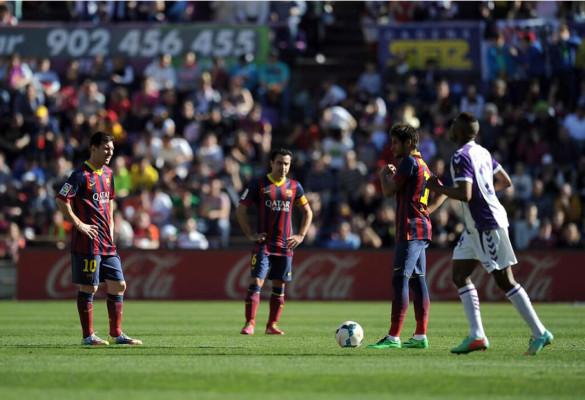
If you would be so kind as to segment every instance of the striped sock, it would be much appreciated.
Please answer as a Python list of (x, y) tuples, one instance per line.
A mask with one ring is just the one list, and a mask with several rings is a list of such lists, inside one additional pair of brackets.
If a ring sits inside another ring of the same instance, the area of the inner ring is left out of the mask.
[(120, 336), (122, 332), (121, 329), (122, 316), (123, 304), (123, 295), (114, 295), (107, 293), (107, 306), (109, 321), (110, 337), (116, 337)]
[(285, 296), (285, 287), (273, 287), (271, 296), (270, 301), (270, 310), (269, 315), (268, 322), (267, 326), (271, 326), (277, 323), (279, 319), (283, 309), (285, 302), (284, 298)]
[(517, 284), (513, 289), (506, 293), (506, 295), (518, 312), (529, 326), (533, 337), (537, 337), (542, 336), (545, 332), (545, 328), (539, 319), (532, 305), (529, 297), (521, 285)]
[(87, 338), (89, 336), (94, 333), (93, 328), (93, 294), (91, 294), (79, 291), (78, 293), (77, 302), (78, 314), (79, 314), (82, 331), (83, 338)]
[(248, 289), (248, 291), (245, 300), (245, 312), (246, 322), (255, 323), (255, 318), (258, 307), (259, 306), (260, 298), (261, 287), (255, 284), (251, 284)]
[(473, 284), (470, 284), (458, 289), (459, 296), (461, 300), (470, 328), (470, 336), (474, 338), (481, 338), (485, 337), (485, 333), (483, 327), (481, 318), (479, 300), (476, 288)]

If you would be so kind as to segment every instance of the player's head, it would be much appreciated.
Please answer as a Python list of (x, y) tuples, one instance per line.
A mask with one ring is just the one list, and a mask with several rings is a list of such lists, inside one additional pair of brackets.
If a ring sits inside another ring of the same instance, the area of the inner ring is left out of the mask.
[(414, 151), (418, 148), (419, 142), (419, 135), (417, 130), (412, 126), (406, 123), (398, 123), (391, 128), (390, 133), (390, 137), (392, 144), (393, 153), (396, 158), (402, 158)]
[(479, 131), (479, 123), (476, 117), (472, 113), (466, 112), (462, 112), (455, 117), (452, 123), (450, 130), (450, 139), (455, 142), (463, 144), (475, 139)]
[(285, 177), (289, 172), (292, 159), (292, 153), (289, 149), (281, 148), (279, 149), (275, 149), (271, 151), (270, 156), (271, 177), (276, 180), (279, 180)]
[(90, 143), (90, 158), (89, 160), (91, 164), (98, 168), (100, 168), (104, 165), (108, 164), (113, 154), (114, 148), (113, 139), (114, 141), (114, 136), (108, 132), (98, 131), (91, 136)]

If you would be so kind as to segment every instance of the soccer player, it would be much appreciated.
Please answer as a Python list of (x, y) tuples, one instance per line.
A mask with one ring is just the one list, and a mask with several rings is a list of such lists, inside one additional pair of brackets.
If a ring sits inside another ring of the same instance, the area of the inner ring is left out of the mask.
[[(95, 132), (90, 139), (90, 157), (72, 173), (57, 195), (56, 200), (57, 205), (63, 214), (74, 226), (71, 237), (72, 271), (73, 282), (79, 286), (77, 305), (83, 336), (83, 345), (106, 345), (111, 344), (142, 345), (141, 341), (129, 337), (121, 331), (123, 297), (126, 287), (120, 259), (113, 238), (114, 225), (113, 218), (113, 202), (115, 197), (113, 173), (107, 165), (111, 159), (114, 151), (113, 135), (103, 132)], [(97, 336), (93, 329), (93, 297), (100, 283), (105, 281), (107, 286), (107, 306), (110, 330), (108, 341), (104, 340)]]
[[(303, 241), (311, 223), (313, 214), (301, 184), (295, 180), (287, 178), (292, 159), (292, 151), (283, 148), (270, 152), (270, 173), (265, 176), (253, 179), (243, 193), (236, 211), (236, 218), (243, 232), (250, 241), (254, 242), (251, 261), (251, 280), (245, 300), (245, 325), (240, 333), (244, 335), (253, 335), (257, 310), (260, 300), (260, 292), (266, 278), (272, 280), (272, 293), (270, 299), (269, 316), (265, 334), (284, 335), (277, 325), (284, 305), (285, 283), (292, 280), (292, 259), (294, 249)], [(293, 234), (291, 218), (293, 204), (299, 207), (303, 215), (299, 233)], [(254, 203), (258, 209), (257, 228), (255, 232), (250, 227), (247, 214), (248, 208)]]
[[(429, 214), (445, 199), (434, 195), (432, 204), (428, 204), (430, 193), (426, 186), (427, 179), (432, 175), (418, 150), (419, 134), (415, 128), (405, 123), (401, 123), (392, 127), (390, 134), (393, 154), (395, 158), (402, 159), (397, 169), (393, 164), (384, 165), (379, 173), (383, 195), (388, 198), (396, 195), (397, 203), (396, 244), (392, 282), (394, 294), (391, 313), (391, 322), (388, 334), (376, 343), (367, 348), (428, 348), (428, 340), (426, 334), (430, 301), (425, 277), (426, 271), (426, 257), (425, 250), (432, 238), (432, 227)], [(409, 303), (409, 287), (413, 290), (414, 296), (413, 302), (416, 322), (416, 329), (412, 338), (401, 344), (400, 334)]]
[(445, 187), (433, 177), (427, 183), (428, 188), (462, 202), (465, 228), (453, 252), (453, 281), (457, 288), (470, 328), (470, 334), (461, 344), (450, 351), (456, 354), (464, 354), (479, 350), (485, 351), (489, 346), (489, 342), (484, 332), (480, 312), (478, 295), (470, 277), (478, 262), (493, 276), (498, 287), (502, 290), (531, 329), (532, 335), (525, 355), (536, 355), (553, 340), (553, 336), (543, 325), (537, 315), (525, 290), (515, 280), (510, 267), (517, 263), (508, 232), (509, 223), (505, 210), (496, 196), (496, 192), (511, 186), (512, 182), (508, 174), (486, 149), (476, 143), (475, 139), (479, 131), (479, 124), (473, 113), (463, 112), (456, 116), (450, 129), (450, 139), (456, 143), (459, 149), (453, 155), (451, 161), (451, 172), (455, 187)]

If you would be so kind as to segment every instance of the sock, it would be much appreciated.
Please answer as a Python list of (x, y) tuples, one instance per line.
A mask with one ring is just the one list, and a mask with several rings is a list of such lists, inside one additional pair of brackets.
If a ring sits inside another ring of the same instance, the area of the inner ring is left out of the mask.
[(110, 335), (112, 337), (116, 337), (120, 336), (122, 332), (121, 329), (122, 316), (123, 302), (123, 295), (114, 295), (107, 293), (107, 307), (109, 319)]
[(78, 293), (77, 302), (78, 314), (79, 314), (82, 331), (83, 338), (88, 338), (93, 332), (93, 294), (91, 294), (79, 291)]
[(537, 337), (542, 336), (545, 332), (545, 328), (539, 319), (532, 305), (529, 297), (521, 285), (517, 284), (513, 289), (506, 293), (506, 295), (511, 302), (530, 328), (533, 337)]
[(268, 321), (267, 326), (271, 326), (277, 323), (280, 317), (283, 308), (285, 303), (285, 298), (284, 300), (285, 292), (285, 287), (273, 287), (272, 292), (270, 299), (270, 308), (269, 317)]
[(258, 307), (259, 306), (260, 298), (261, 287), (252, 283), (249, 287), (245, 300), (245, 312), (246, 322), (251, 322), (249, 323), (255, 324), (255, 318)]
[(418, 276), (410, 279), (409, 283), (414, 295), (413, 303), (415, 315), (416, 325), (414, 336), (415, 340), (421, 340), (426, 337), (426, 333), (428, 321), (428, 317), (430, 305), (430, 299), (425, 276)]
[(471, 284), (458, 289), (459, 296), (461, 300), (470, 328), (470, 332), (469, 336), (475, 338), (483, 338), (485, 335), (482, 323), (480, 312), (479, 300), (475, 286)]
[(394, 292), (394, 297), (392, 302), (391, 321), (391, 325), (388, 334), (396, 338), (399, 338), (402, 327), (409, 303), (409, 278), (404, 276), (393, 276), (392, 280), (392, 284)]

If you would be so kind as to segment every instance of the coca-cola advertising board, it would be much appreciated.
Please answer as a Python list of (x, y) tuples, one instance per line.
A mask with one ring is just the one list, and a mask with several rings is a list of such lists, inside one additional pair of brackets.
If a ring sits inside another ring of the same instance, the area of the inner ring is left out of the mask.
[[(132, 299), (200, 300), (243, 299), (249, 285), (249, 265), (252, 255), (245, 251), (141, 251), (121, 251), (122, 264), (128, 287), (126, 297)], [(391, 251), (301, 251), (295, 253), (293, 265), (293, 280), (287, 286), (287, 298), (298, 300), (389, 300), (392, 294), (391, 277), (393, 255)], [(585, 252), (526, 252), (518, 254), (519, 264), (514, 267), (515, 277), (524, 287), (534, 301), (585, 301), (585, 270), (579, 266), (585, 265)], [(21, 255), (18, 267), (17, 297), (24, 300), (41, 299), (74, 299), (77, 294), (77, 287), (71, 282), (70, 253), (54, 250), (25, 250)], [(432, 300), (459, 300), (451, 281), (451, 251), (427, 251), (427, 279)], [(502, 301), (506, 298), (479, 264), (472, 278), (482, 301)], [(104, 296), (103, 287), (98, 295)], [(262, 295), (270, 295), (267, 289)]]

